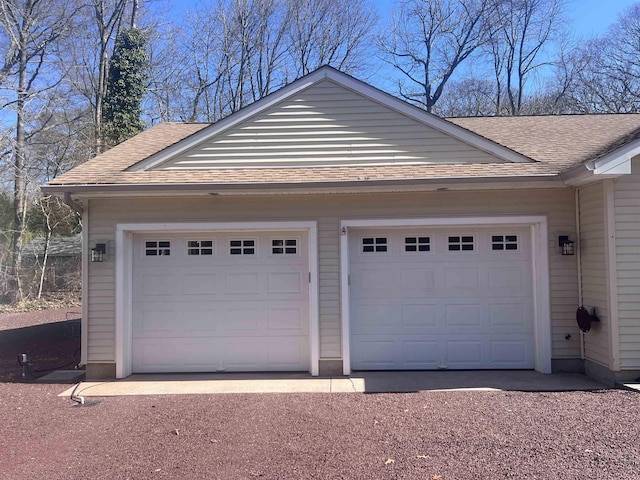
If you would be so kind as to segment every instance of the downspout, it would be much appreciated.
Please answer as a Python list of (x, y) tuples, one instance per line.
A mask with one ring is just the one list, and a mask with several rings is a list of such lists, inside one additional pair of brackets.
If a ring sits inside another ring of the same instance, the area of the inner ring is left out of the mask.
[(64, 203), (71, 207), (74, 211), (80, 215), (84, 214), (83, 213), (83, 209), (81, 205), (74, 200), (73, 199), (70, 192), (64, 192), (64, 197), (63, 195)]
[[(581, 259), (581, 244), (580, 233), (581, 229), (580, 220), (580, 203), (579, 188), (575, 188), (575, 211), (576, 229), (577, 263), (577, 270), (578, 302), (578, 306), (582, 306), (583, 304), (582, 272)], [(580, 356), (581, 360), (585, 360), (585, 336), (583, 331), (579, 328), (580, 340)]]

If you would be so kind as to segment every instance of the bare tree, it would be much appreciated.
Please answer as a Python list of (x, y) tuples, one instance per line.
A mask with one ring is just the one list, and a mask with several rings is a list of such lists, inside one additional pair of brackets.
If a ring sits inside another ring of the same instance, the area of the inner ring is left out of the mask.
[[(489, 47), (493, 61), (493, 67), (496, 84), (496, 114), (507, 113), (511, 115), (517, 115), (521, 112), (526, 95), (528, 83), (534, 74), (542, 68), (551, 64), (546, 50), (561, 33), (564, 0), (499, 0), (496, 17), (500, 27), (493, 33)], [(501, 109), (506, 102), (506, 112)]]
[(393, 22), (390, 38), (381, 36), (378, 43), (383, 53), (383, 59), (401, 73), (401, 79), (397, 82), (398, 94), (406, 100), (431, 111), (443, 92), (446, 85), (459, 66), (481, 46), (488, 42), (492, 29), (491, 24), (488, 20), (494, 13), (494, 3), (486, 0), (406, 0), (401, 3), (400, 9)]
[[(64, 68), (69, 68), (69, 73), (65, 80), (72, 86), (73, 90), (78, 96), (78, 103), (86, 104), (92, 115), (93, 133), (93, 155), (100, 153), (106, 148), (103, 139), (104, 135), (103, 116), (104, 100), (106, 95), (109, 59), (112, 51), (115, 38), (125, 19), (132, 0), (86, 0), (81, 19), (85, 28), (76, 30), (73, 36), (65, 46), (63, 53)], [(132, 20), (137, 17), (137, 7), (131, 15)]]
[(363, 72), (367, 68), (363, 61), (371, 41), (371, 33), (377, 22), (377, 16), (369, 3), (365, 0), (288, 0), (287, 5), (290, 22), (287, 34), (288, 50), (295, 77), (303, 76), (323, 65), (330, 65), (348, 73)]
[(54, 44), (70, 33), (72, 23), (80, 7), (73, 2), (58, 0), (4, 0), (0, 5), (0, 29), (7, 47), (6, 59), (13, 59), (5, 62), (5, 75), (15, 96), (3, 108), (12, 107), (15, 113), (15, 139), (12, 153), (13, 163), (14, 191), (13, 208), (14, 212), (12, 248), (12, 270), (15, 276), (15, 296), (19, 299), (22, 294), (19, 272), (27, 206), (27, 125), (30, 119), (30, 109), (39, 110), (39, 96), (60, 83), (60, 78), (50, 71), (45, 71), (50, 59)]
[(495, 84), (491, 81), (472, 77), (461, 80), (452, 80), (436, 105), (434, 105), (433, 112), (440, 116), (447, 117), (488, 116), (492, 115), (495, 111)]
[(635, 4), (624, 11), (616, 21), (603, 36), (587, 41), (574, 54), (572, 58), (576, 73), (575, 78), (569, 93), (576, 109), (581, 112), (624, 113), (640, 112), (640, 4)]

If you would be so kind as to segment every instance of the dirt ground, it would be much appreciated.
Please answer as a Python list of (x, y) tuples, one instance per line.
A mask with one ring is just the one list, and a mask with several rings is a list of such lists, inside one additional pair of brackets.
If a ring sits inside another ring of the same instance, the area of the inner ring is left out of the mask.
[(71, 307), (20, 313), (8, 313), (0, 314), (0, 382), (14, 382), (22, 380), (22, 368), (18, 362), (17, 358), (19, 354), (26, 353), (36, 369), (35, 376), (39, 377), (46, 374), (52, 369), (62, 367), (66, 369), (72, 368), (79, 358), (80, 338), (71, 334), (67, 320), (81, 317), (79, 307)]
[(462, 479), (640, 479), (640, 393), (617, 390), (551, 393), (454, 391), (398, 394), (238, 394), (119, 397), (89, 398), (86, 406), (78, 407), (70, 399), (57, 396), (69, 386), (4, 382), (0, 386), (0, 479), (254, 479), (416, 479), (439, 480)]

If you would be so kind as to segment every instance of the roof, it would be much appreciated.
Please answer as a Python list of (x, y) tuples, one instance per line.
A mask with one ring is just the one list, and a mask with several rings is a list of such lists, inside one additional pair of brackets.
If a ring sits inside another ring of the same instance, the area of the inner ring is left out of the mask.
[(556, 166), (562, 171), (577, 164), (600, 158), (628, 143), (640, 138), (640, 114), (586, 114), (584, 115), (558, 115), (536, 116), (452, 118), (448, 120), (535, 160)]
[[(555, 178), (577, 164), (602, 157), (640, 138), (640, 114), (582, 115), (460, 118), (442, 119), (423, 111), (331, 68), (322, 68), (216, 123), (165, 123), (155, 126), (56, 178), (48, 185), (61, 188), (75, 186), (96, 187), (143, 185), (147, 186), (180, 185), (221, 185), (230, 186), (280, 184), (305, 186), (312, 183), (382, 181), (448, 180), (494, 178), (508, 179)], [(490, 161), (462, 162), (456, 160), (410, 164), (301, 166), (248, 168), (161, 168), (163, 163), (214, 136), (219, 135), (294, 96), (325, 78), (422, 123), (479, 150), (490, 153)]]
[[(82, 250), (82, 238), (80, 234), (68, 237), (51, 237), (48, 250), (48, 255), (52, 257), (73, 256), (80, 255)], [(34, 239), (23, 247), (23, 256), (34, 255), (40, 256), (44, 255), (45, 238), (41, 237), (40, 237)]]

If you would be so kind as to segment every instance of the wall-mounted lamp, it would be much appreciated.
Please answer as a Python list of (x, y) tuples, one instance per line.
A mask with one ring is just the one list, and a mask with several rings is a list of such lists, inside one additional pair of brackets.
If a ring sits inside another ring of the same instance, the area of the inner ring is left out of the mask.
[(575, 255), (575, 242), (569, 239), (569, 236), (565, 235), (560, 235), (558, 238), (559, 247), (562, 255)]
[(91, 262), (103, 262), (106, 254), (106, 243), (96, 243), (95, 247), (91, 249)]

